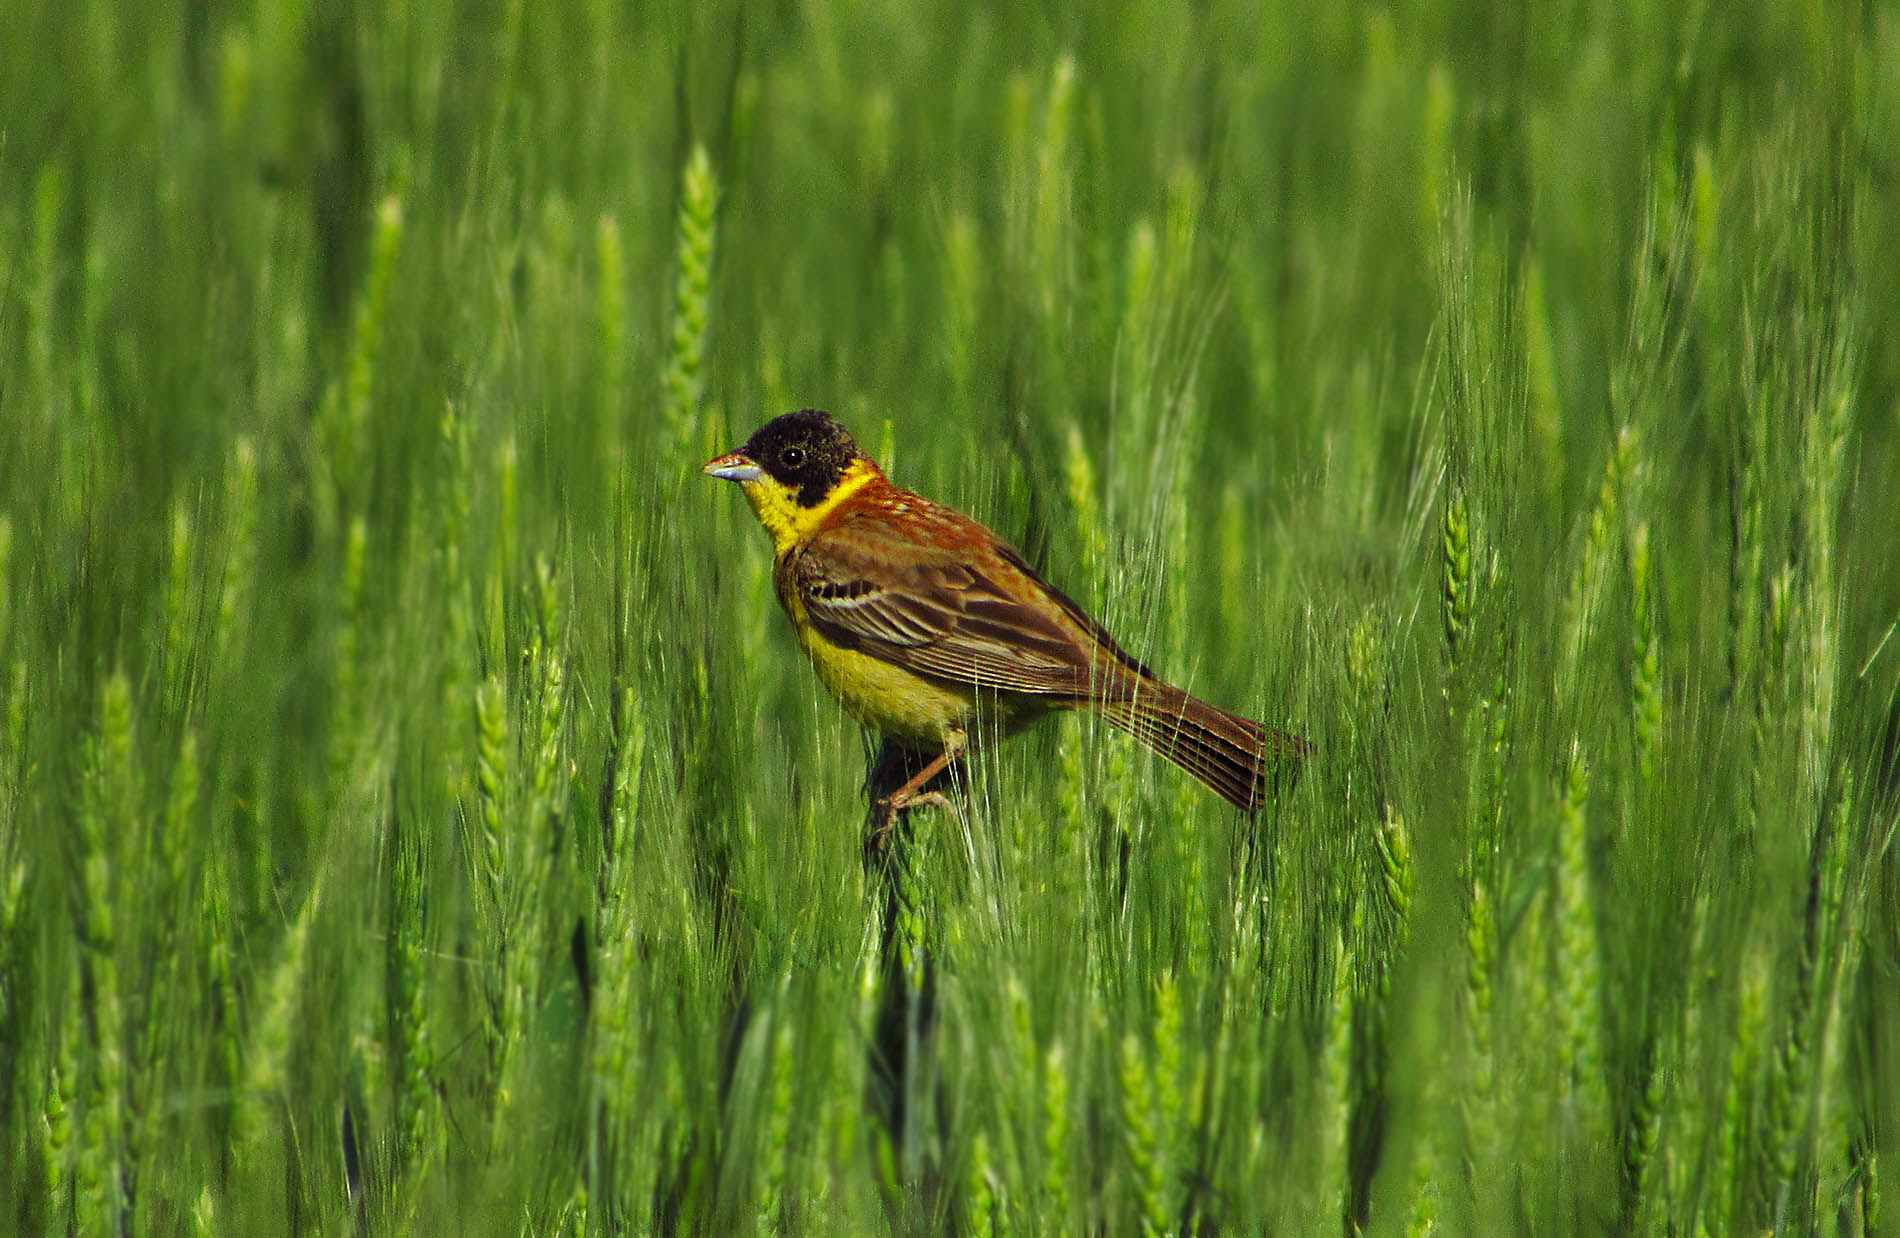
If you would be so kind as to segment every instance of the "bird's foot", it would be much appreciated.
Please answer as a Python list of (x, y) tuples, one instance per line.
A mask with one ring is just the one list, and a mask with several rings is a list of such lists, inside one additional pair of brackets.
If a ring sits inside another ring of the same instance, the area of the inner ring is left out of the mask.
[(867, 861), (881, 864), (889, 853), (903, 815), (919, 807), (936, 807), (960, 818), (960, 809), (946, 794), (935, 791), (895, 794), (877, 799), (872, 805), (871, 818), (864, 839), (864, 853)]
[(890, 851), (898, 823), (898, 808), (893, 802), (893, 797), (882, 797), (873, 802), (869, 820), (863, 839), (863, 857), (868, 867), (876, 868), (882, 866)]
[(960, 808), (943, 792), (931, 791), (913, 794), (900, 800), (896, 796), (895, 810), (906, 811), (921, 807), (935, 807), (945, 810), (954, 817), (960, 817)]

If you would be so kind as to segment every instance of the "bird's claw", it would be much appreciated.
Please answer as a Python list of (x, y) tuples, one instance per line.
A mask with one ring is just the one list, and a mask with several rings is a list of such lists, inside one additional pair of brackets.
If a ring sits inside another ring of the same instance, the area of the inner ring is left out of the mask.
[(961, 817), (960, 808), (942, 792), (930, 791), (899, 796), (881, 797), (873, 802), (870, 823), (864, 839), (864, 850), (867, 861), (882, 862), (888, 854), (902, 815), (920, 807), (942, 808), (954, 817)]
[(921, 807), (935, 807), (945, 810), (953, 816), (960, 818), (960, 808), (943, 792), (931, 791), (914, 794), (904, 799), (895, 806), (898, 811), (909, 811)]

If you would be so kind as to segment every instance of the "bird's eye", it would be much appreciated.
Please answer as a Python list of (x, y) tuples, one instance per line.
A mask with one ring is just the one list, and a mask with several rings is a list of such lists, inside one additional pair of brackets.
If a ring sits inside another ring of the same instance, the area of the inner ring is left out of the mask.
[(781, 463), (788, 468), (797, 468), (805, 462), (805, 452), (803, 448), (796, 446), (788, 446), (781, 452)]

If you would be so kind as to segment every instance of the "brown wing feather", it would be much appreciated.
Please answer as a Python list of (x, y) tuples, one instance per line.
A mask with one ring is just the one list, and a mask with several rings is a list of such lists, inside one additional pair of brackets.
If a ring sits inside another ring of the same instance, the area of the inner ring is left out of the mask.
[[(1091, 677), (1102, 675), (1105, 657), (1136, 666), (1075, 607), (1008, 551), (1002, 567), (991, 573), (971, 564), (968, 550), (920, 540), (874, 512), (855, 518), (813, 537), (791, 566), (792, 582), (811, 623), (828, 639), (921, 674), (975, 687), (1074, 698), (1090, 696)], [(1025, 583), (1045, 593), (1055, 608), (1020, 598)], [(1013, 568), (1027, 579), (1017, 582), (998, 580)], [(987, 533), (971, 523), (968, 528), (987, 538)]]
[(1053, 600), (1112, 657), (1143, 678), (1155, 678), (1152, 671), (1124, 650), (1102, 626), (1093, 619), (1073, 600), (1053, 585), (1007, 544), (998, 541), (993, 544), (998, 554), (1036, 584)]

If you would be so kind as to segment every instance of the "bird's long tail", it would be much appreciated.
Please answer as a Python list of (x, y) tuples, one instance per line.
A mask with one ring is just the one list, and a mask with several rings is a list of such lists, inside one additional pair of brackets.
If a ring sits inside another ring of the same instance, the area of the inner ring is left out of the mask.
[(1109, 722), (1130, 733), (1245, 812), (1255, 813), (1268, 797), (1270, 783), (1290, 785), (1313, 745), (1303, 738), (1219, 708), (1161, 680), (1144, 679), (1130, 695), (1097, 701), (1097, 708)]

